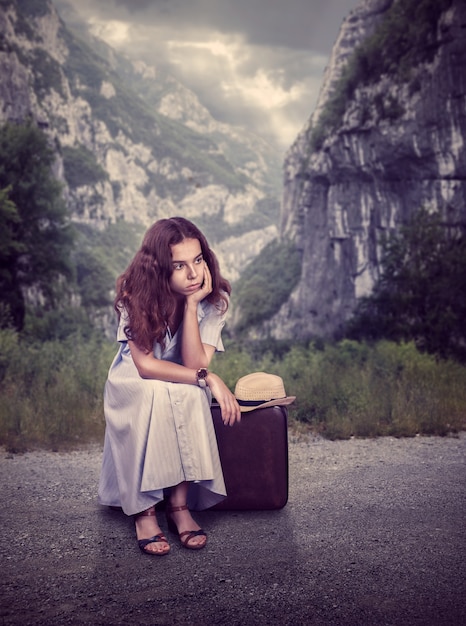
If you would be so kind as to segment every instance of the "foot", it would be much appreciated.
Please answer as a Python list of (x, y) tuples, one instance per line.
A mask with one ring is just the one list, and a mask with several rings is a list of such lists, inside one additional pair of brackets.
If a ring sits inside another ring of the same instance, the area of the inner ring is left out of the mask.
[(158, 524), (154, 507), (135, 515), (135, 521), (136, 535), (138, 540), (138, 544), (141, 550), (147, 554), (159, 556), (167, 554), (171, 549), (166, 538), (163, 534)]
[(178, 534), (181, 542), (184, 547), (191, 549), (201, 549), (206, 545), (207, 539), (206, 534), (193, 519), (187, 505), (178, 506), (170, 504), (167, 508), (167, 519), (170, 529)]

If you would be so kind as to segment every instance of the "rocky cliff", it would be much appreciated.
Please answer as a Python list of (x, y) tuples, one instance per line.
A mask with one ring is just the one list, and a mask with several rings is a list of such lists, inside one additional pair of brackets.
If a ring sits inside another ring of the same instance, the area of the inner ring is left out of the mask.
[(0, 123), (33, 120), (47, 133), (56, 151), (56, 175), (63, 182), (68, 206), (74, 222), (103, 230), (110, 224), (121, 220), (146, 226), (161, 217), (180, 214), (195, 220), (217, 247), (218, 242), (224, 242), (226, 273), (231, 279), (237, 278), (237, 267), (243, 265), (277, 234), (280, 199), (280, 154), (260, 139), (215, 120), (192, 93), (169, 76), (161, 74), (158, 69), (120, 57), (102, 42), (91, 37), (68, 11), (66, 25), (50, 0), (2, 0), (0, 7)]
[(316, 110), (286, 155), (281, 227), (283, 235), (289, 237), (302, 252), (301, 278), (287, 302), (262, 331), (279, 338), (334, 335), (352, 313), (359, 297), (369, 294), (379, 273), (381, 233), (395, 229), (421, 205), (441, 212), (450, 223), (466, 216), (466, 4), (463, 0), (363, 0), (344, 22), (330, 60)]

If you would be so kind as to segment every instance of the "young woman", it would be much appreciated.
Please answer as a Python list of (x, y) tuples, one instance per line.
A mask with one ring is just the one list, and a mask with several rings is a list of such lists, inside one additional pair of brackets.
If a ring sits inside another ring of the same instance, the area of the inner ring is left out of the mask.
[(220, 273), (218, 263), (204, 236), (194, 224), (181, 217), (158, 220), (147, 232), (140, 249), (127, 269), (118, 279), (115, 307), (119, 319), (118, 338), (120, 348), (111, 366), (105, 388), (104, 403), (106, 426), (103, 459), (99, 488), (99, 501), (104, 505), (121, 507), (126, 514), (135, 516), (136, 534), (141, 551), (151, 555), (166, 555), (170, 547), (157, 522), (155, 505), (167, 497), (166, 513), (169, 529), (177, 532), (184, 547), (192, 549), (204, 548), (207, 536), (191, 516), (190, 509), (206, 509), (224, 498), (226, 494), (210, 410), (212, 394), (219, 403), (224, 424), (230, 426), (240, 420), (240, 409), (234, 396), (220, 378), (208, 369), (213, 353), (223, 350), (221, 332), (225, 322), (230, 286)]

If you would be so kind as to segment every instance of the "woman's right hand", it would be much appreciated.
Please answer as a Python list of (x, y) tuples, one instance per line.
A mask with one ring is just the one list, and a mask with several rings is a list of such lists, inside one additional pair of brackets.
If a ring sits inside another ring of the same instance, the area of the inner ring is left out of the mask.
[(222, 420), (225, 425), (233, 425), (241, 420), (241, 413), (239, 405), (233, 393), (229, 389), (219, 376), (209, 371), (206, 381), (220, 407), (221, 411)]

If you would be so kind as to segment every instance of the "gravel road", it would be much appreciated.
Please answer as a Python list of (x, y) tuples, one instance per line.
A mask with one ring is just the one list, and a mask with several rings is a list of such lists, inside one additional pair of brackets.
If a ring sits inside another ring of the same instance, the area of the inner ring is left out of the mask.
[(37, 452), (15, 455), (0, 450), (1, 523), (1, 625), (127, 624), (229, 626), (289, 624), (456, 626), (466, 624), (466, 432), (458, 437), (329, 441), (290, 442), (290, 495), (288, 505), (278, 512), (239, 512), (213, 511), (196, 514), (209, 536), (208, 546), (200, 552), (183, 550), (172, 535), (172, 553), (164, 558), (147, 557), (138, 550), (131, 520), (120, 513), (98, 506), (95, 497), (102, 451), (98, 445), (67, 453)]

